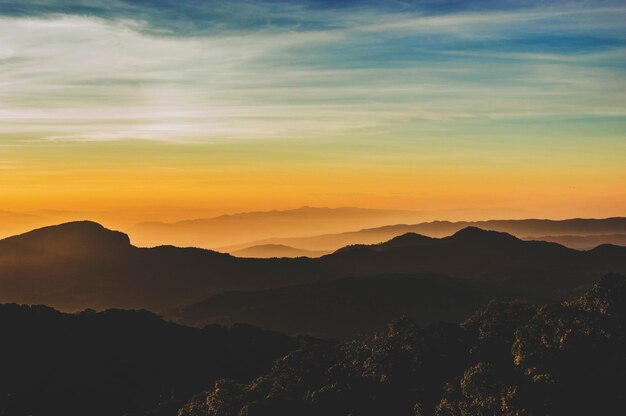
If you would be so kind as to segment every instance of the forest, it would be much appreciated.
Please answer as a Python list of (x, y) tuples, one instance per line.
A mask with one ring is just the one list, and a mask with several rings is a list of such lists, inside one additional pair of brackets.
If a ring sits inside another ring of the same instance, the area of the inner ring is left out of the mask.
[(342, 342), (305, 336), (293, 337), (240, 324), (228, 328), (211, 324), (201, 329), (172, 324), (147, 311), (106, 310), (64, 314), (46, 306), (0, 305), (0, 325), (3, 329), (0, 356), (4, 357), (0, 381), (0, 415), (15, 416), (40, 415), (214, 416), (361, 415), (423, 416), (612, 414), (625, 406), (626, 354), (626, 277), (614, 274), (603, 277), (582, 295), (560, 303), (537, 305), (524, 302), (490, 302), (459, 323), (438, 322), (422, 327), (407, 317), (391, 321), (386, 330)]

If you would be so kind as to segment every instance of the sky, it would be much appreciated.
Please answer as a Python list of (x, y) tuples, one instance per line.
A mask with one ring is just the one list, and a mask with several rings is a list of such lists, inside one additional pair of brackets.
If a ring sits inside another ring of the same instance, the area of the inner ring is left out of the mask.
[(169, 221), (243, 211), (293, 208), (304, 205), (336, 207), (351, 206), (442, 212), (480, 212), (482, 217), (606, 217), (626, 214), (626, 4), (622, 1), (345, 1), (56, 0), (0, 0), (0, 226), (38, 218), (104, 218), (124, 225), (145, 220)]

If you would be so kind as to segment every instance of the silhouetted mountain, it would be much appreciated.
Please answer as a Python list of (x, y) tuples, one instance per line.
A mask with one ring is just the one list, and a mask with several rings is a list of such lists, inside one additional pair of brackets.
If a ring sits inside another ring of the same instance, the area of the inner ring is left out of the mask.
[(330, 253), (330, 251), (319, 251), (305, 250), (283, 245), (267, 244), (265, 245), (261, 245), (249, 247), (238, 251), (231, 252), (230, 254), (236, 257), (259, 258), (284, 258), (307, 257), (313, 258), (322, 256)]
[(463, 230), (451, 236), (440, 239), (411, 235), (373, 246), (355, 246), (320, 258), (272, 259), (239, 258), (203, 249), (170, 247), (138, 248), (130, 245), (123, 234), (111, 232), (91, 223), (75, 223), (42, 229), (0, 241), (0, 301), (50, 305), (67, 310), (79, 310), (89, 307), (98, 309), (111, 307), (140, 308), (161, 311), (199, 302), (213, 295), (234, 290), (258, 290), (354, 276), (369, 276), (393, 273), (433, 273), (495, 284), (501, 290), (512, 291), (522, 297), (537, 300), (555, 300), (607, 272), (626, 272), (626, 248), (618, 247), (581, 252), (552, 243), (520, 240), (507, 234), (483, 231), (475, 228)]
[(619, 414), (626, 405), (626, 363), (623, 356), (626, 346), (626, 277), (612, 275), (604, 278), (586, 293), (573, 301), (539, 307), (517, 302), (507, 303), (491, 302), (460, 324), (439, 323), (423, 328), (406, 318), (393, 321), (385, 332), (344, 343), (310, 342), (276, 361), (270, 372), (246, 384), (227, 379), (218, 381), (213, 388), (193, 398), (179, 411), (179, 416), (253, 415), (262, 416), (334, 416), (349, 415), (372, 416), (386, 415), (395, 416), (551, 415), (558, 416)]
[[(250, 246), (264, 244), (282, 244), (312, 250), (336, 250), (345, 246), (359, 244), (374, 244), (386, 241), (394, 237), (408, 233), (416, 233), (433, 237), (442, 237), (450, 235), (464, 228), (472, 226), (486, 230), (505, 232), (527, 240), (543, 240), (543, 237), (528, 237), (547, 235), (558, 236), (562, 235), (583, 236), (595, 236), (597, 244), (584, 248), (591, 248), (599, 244), (608, 243), (615, 244), (624, 240), (615, 240), (607, 235), (613, 234), (626, 234), (626, 218), (589, 219), (547, 220), (539, 219), (517, 220), (465, 221), (456, 222), (444, 221), (435, 221), (409, 225), (401, 224), (365, 229), (358, 231), (302, 237), (280, 238), (272, 238), (216, 248), (222, 252), (230, 252), (243, 249)], [(574, 242), (570, 247), (568, 239), (556, 241), (571, 248), (582, 248)], [(600, 239), (601, 235), (606, 235), (606, 239)], [(555, 241), (550, 238), (546, 241)]]
[(626, 264), (626, 248), (613, 246), (613, 251), (594, 250), (583, 252), (570, 249), (554, 243), (520, 240), (508, 234), (470, 227), (462, 230), (451, 236), (439, 239), (432, 239), (430, 245), (424, 238), (414, 237), (418, 244), (387, 248), (386, 243), (369, 246), (357, 246), (337, 251), (333, 256), (325, 256), (321, 260), (334, 269), (340, 269), (346, 264), (353, 275), (369, 275), (379, 273), (440, 273), (455, 277), (492, 283), (502, 288), (534, 300), (555, 300), (555, 296), (590, 281), (591, 276), (623, 271)]
[(578, 252), (553, 243), (521, 240), (508, 234), (468, 227), (446, 238), (437, 239), (409, 233), (380, 244), (349, 246), (319, 260), (353, 275), (365, 276), (376, 272), (385, 273), (448, 273), (457, 279), (438, 276), (428, 278), (380, 276), (343, 279), (262, 291), (228, 293), (212, 297), (203, 302), (180, 309), (168, 316), (174, 320), (191, 325), (244, 322), (293, 334), (310, 334), (323, 337), (343, 338), (378, 329), (390, 320), (400, 316), (409, 316), (421, 324), (442, 320), (455, 321), (490, 298), (511, 299), (521, 298), (534, 301), (557, 300), (584, 286), (595, 269), (601, 273), (625, 269), (626, 248), (608, 245), (600, 246), (589, 252)]
[(0, 414), (14, 416), (42, 415), (89, 416), (105, 416), (175, 414), (182, 403), (220, 378), (229, 377), (245, 381), (269, 370), (272, 361), (296, 347), (296, 341), (281, 334), (262, 331), (254, 327), (239, 325), (230, 328), (211, 326), (204, 329), (189, 328), (165, 322), (149, 312), (137, 311), (109, 310), (101, 313), (86, 311), (74, 315), (64, 314), (44, 306), (23, 306), (8, 304), (0, 306), (0, 324), (2, 339), (0, 346)]
[(130, 246), (130, 241), (127, 235), (120, 232), (108, 230), (101, 225), (90, 221), (77, 221), (54, 226), (50, 226), (35, 230), (19, 235), (0, 240), (0, 256), (6, 258), (9, 253), (20, 255), (30, 254), (36, 256), (68, 256), (73, 257), (107, 255), (128, 250)]
[(453, 322), (462, 318), (492, 298), (494, 294), (488, 286), (465, 280), (448, 278), (444, 276), (391, 276), (347, 278), (296, 286), (249, 292), (229, 292), (214, 296), (200, 303), (179, 309), (165, 316), (182, 324), (202, 327), (212, 323), (230, 324), (242, 322), (291, 334), (306, 334), (320, 337), (345, 339), (356, 335), (384, 329), (388, 322), (399, 317), (407, 316), (422, 324), (443, 320)]
[(433, 238), (413, 233), (407, 233), (393, 238), (386, 242), (371, 245), (359, 244), (346, 246), (334, 252), (338, 253), (361, 249), (379, 251), (387, 251), (393, 249), (408, 247), (415, 247), (432, 244), (434, 240)]

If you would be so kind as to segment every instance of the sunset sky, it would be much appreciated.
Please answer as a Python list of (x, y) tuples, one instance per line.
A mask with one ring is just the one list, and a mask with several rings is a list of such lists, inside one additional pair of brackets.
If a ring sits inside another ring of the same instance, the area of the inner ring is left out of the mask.
[(233, 212), (313, 206), (351, 206), (431, 211), (467, 210), (483, 217), (606, 217), (626, 214), (626, 4), (622, 1), (358, 1), (40, 0), (0, 1), (0, 226), (11, 226), (34, 217), (107, 219), (124, 225), (146, 220), (176, 220)]

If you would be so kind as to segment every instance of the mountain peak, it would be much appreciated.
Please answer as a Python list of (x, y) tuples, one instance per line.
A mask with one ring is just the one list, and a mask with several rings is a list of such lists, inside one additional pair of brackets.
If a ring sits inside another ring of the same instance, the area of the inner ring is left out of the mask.
[(130, 238), (122, 232), (110, 230), (98, 223), (84, 220), (86, 221), (75, 221), (41, 228), (19, 235), (0, 240), (0, 245), (26, 248), (32, 252), (69, 255), (80, 254), (94, 254), (105, 255), (112, 252), (116, 253), (123, 249), (130, 247)]
[(446, 238), (452, 241), (474, 242), (478, 243), (495, 242), (506, 242), (521, 241), (513, 235), (503, 232), (486, 230), (473, 226), (468, 226), (458, 231), (452, 235)]
[(434, 239), (430, 237), (415, 233), (411, 232), (397, 236), (384, 243), (380, 244), (386, 248), (396, 248), (410, 246), (417, 246), (432, 243)]

